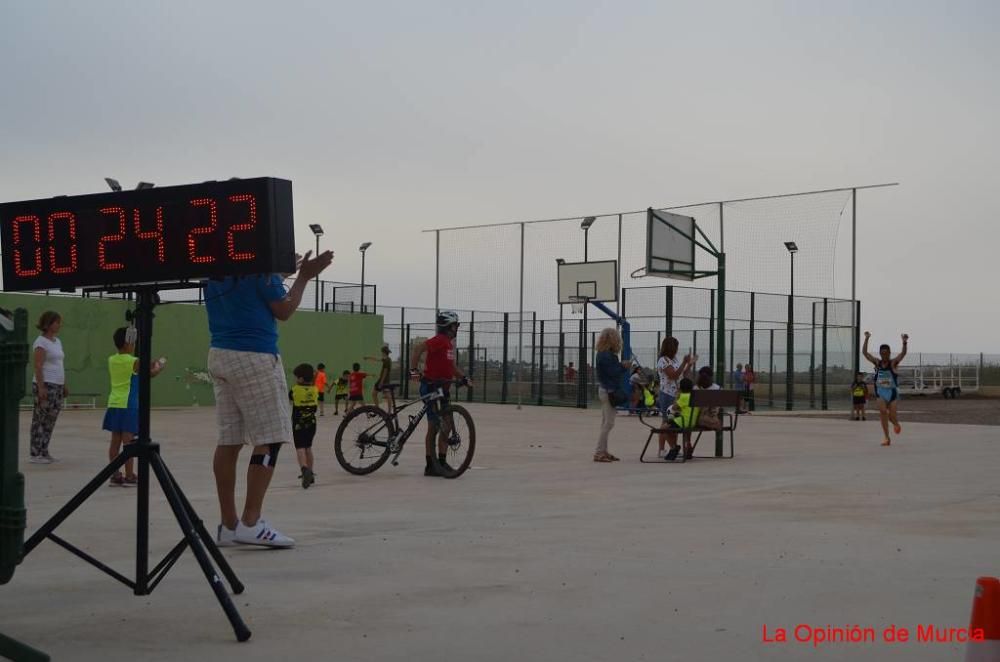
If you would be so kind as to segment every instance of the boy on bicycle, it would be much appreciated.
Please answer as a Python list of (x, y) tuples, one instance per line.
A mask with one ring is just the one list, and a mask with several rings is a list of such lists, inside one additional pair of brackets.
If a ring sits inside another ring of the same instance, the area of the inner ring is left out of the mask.
[[(437, 334), (432, 338), (417, 344), (412, 353), (410, 363), (410, 377), (420, 379), (420, 396), (426, 396), (439, 387), (443, 389), (445, 397), (439, 400), (437, 406), (429, 407), (427, 413), (428, 427), (425, 439), (425, 476), (438, 476), (433, 464), (434, 438), (438, 438), (438, 460), (445, 469), (450, 469), (446, 463), (448, 431), (441, 424), (441, 418), (438, 411), (448, 404), (450, 381), (458, 379), (467, 385), (471, 384), (456, 364), (455, 340), (459, 327), (459, 317), (457, 313), (445, 310), (438, 313), (436, 319)], [(426, 353), (423, 374), (418, 369), (420, 359)]]

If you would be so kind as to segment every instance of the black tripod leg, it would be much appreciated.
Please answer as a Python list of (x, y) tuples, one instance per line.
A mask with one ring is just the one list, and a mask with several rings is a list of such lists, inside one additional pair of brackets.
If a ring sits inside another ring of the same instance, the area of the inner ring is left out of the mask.
[(212, 557), (219, 569), (226, 578), (234, 594), (241, 594), (245, 588), (238, 578), (225, 557), (218, 548), (215, 538), (211, 535), (177, 483), (165, 462), (161, 459), (161, 465), (167, 475), (174, 485), (181, 502), (202, 540), (206, 549)]
[(157, 454), (152, 454), (149, 460), (150, 465), (157, 477), (179, 525), (220, 604), (233, 627), (237, 640), (242, 642), (248, 640), (251, 634), (231, 600), (216, 572), (211, 560), (206, 553), (198, 533), (187, 511), (179, 494), (179, 490), (166, 469), (161, 457)]
[(123, 452), (101, 471), (30, 537), (23, 546), (23, 556), (27, 556), (31, 551), (47, 537), (66, 519), (95, 492), (103, 486), (125, 463), (127, 457)]
[(49, 662), (50, 659), (49, 655), (20, 642), (0, 634), (0, 656), (19, 662)]

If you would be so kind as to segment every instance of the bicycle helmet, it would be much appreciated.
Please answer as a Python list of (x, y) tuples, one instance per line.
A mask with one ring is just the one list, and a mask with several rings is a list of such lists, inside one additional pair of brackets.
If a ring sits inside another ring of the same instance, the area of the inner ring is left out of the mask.
[(459, 316), (456, 312), (448, 310), (442, 310), (437, 314), (436, 323), (439, 328), (447, 327), (459, 323)]

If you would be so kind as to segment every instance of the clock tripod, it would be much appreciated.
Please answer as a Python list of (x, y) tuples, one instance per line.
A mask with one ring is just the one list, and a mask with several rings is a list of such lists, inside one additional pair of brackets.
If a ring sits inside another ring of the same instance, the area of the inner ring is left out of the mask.
[[(137, 596), (150, 594), (170, 570), (186, 549), (190, 548), (231, 624), (238, 641), (246, 641), (252, 635), (240, 616), (216, 571), (216, 565), (235, 595), (242, 593), (244, 588), (182, 490), (161, 456), (159, 444), (152, 442), (150, 433), (151, 374), (153, 311), (159, 301), (158, 290), (191, 288), (190, 281), (170, 284), (137, 285), (102, 289), (110, 293), (135, 292), (136, 303), (133, 319), (138, 331), (139, 365), (139, 433), (135, 442), (125, 445), (122, 453), (104, 468), (26, 541), (23, 548), (23, 557), (27, 555), (43, 541), (49, 539), (132, 589)], [(135, 458), (138, 466), (135, 578), (130, 579), (57, 535), (55, 529), (93, 494), (106, 485), (108, 481), (130, 458)], [(166, 499), (180, 527), (183, 537), (153, 569), (149, 570), (149, 492), (151, 472), (159, 483)]]

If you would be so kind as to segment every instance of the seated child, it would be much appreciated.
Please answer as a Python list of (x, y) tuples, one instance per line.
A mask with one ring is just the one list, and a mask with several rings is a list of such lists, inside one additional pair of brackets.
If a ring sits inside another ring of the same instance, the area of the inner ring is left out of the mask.
[(683, 434), (683, 458), (687, 460), (693, 458), (693, 449), (691, 445), (691, 431), (698, 422), (699, 414), (699, 409), (691, 406), (690, 401), (694, 384), (688, 377), (679, 381), (679, 392), (677, 398), (668, 411), (667, 420), (667, 439), (670, 449), (664, 456), (665, 461), (675, 461), (679, 452), (679, 448), (677, 444), (677, 435), (679, 431)]

